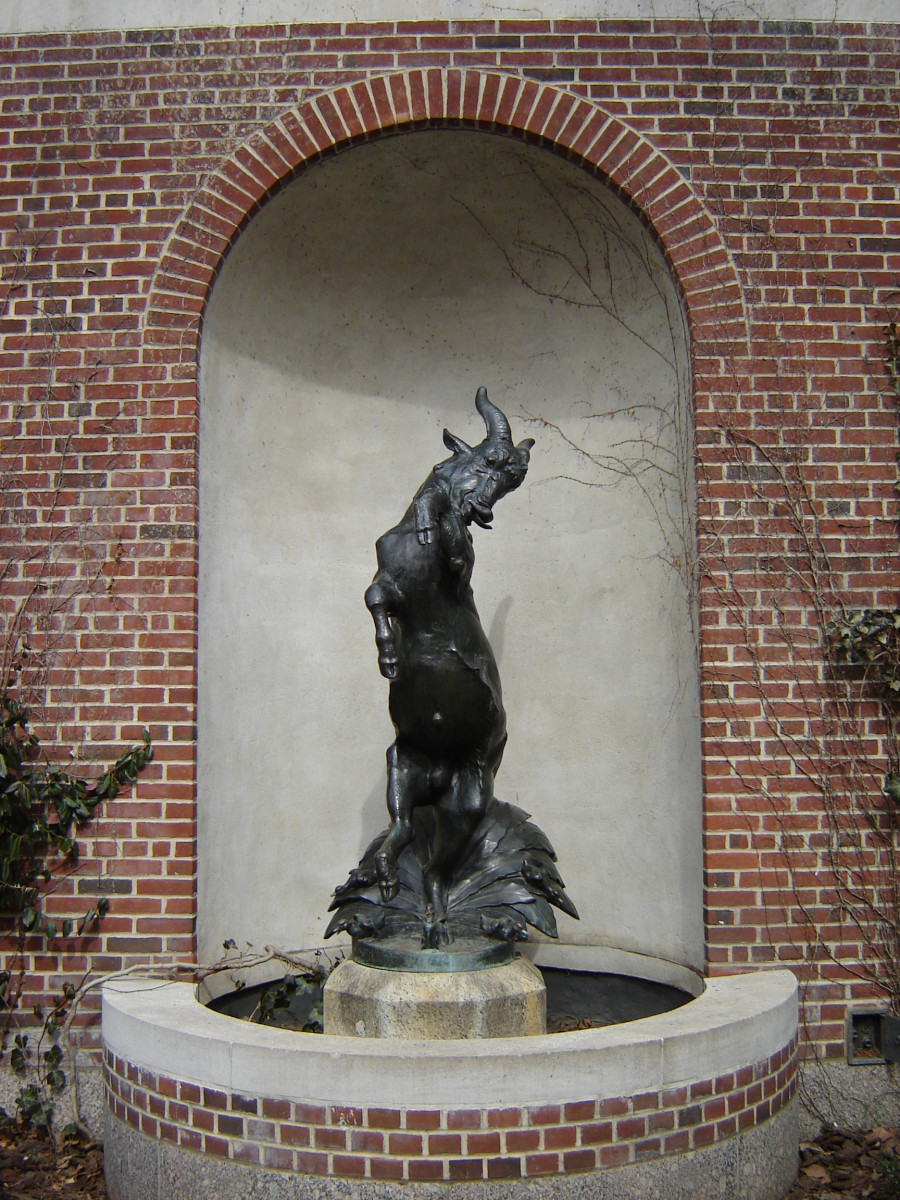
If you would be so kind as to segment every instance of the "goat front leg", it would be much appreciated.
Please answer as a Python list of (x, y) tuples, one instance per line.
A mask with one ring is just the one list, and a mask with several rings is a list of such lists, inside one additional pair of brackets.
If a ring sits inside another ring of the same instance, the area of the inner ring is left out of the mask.
[(398, 666), (395, 639), (388, 606), (389, 598), (387, 590), (376, 580), (365, 593), (365, 602), (372, 616), (375, 627), (375, 636), (380, 674), (389, 680), (396, 680), (398, 673)]

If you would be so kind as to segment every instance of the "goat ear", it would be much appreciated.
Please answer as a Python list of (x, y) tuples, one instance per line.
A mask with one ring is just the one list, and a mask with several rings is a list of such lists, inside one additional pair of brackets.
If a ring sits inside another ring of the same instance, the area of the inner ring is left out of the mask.
[(443, 441), (445, 446), (455, 454), (470, 453), (472, 448), (461, 439), (452, 434), (449, 430), (444, 429), (443, 434)]
[(528, 453), (534, 445), (534, 439), (526, 438), (516, 446), (517, 451)]

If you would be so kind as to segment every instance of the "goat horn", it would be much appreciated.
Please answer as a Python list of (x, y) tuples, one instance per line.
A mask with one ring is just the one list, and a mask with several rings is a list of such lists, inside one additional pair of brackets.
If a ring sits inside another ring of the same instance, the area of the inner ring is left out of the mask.
[(484, 420), (489, 438), (493, 440), (503, 440), (511, 442), (511, 430), (507, 419), (500, 409), (489, 401), (486, 388), (482, 386), (478, 390), (476, 396), (476, 408)]

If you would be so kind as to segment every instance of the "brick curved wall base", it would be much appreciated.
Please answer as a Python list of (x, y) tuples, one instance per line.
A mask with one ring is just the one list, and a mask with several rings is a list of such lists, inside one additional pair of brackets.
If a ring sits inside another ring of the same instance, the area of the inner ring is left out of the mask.
[[(795, 1097), (771, 1119), (721, 1142), (675, 1155), (613, 1167), (587, 1174), (450, 1183), (408, 1183), (399, 1185), (407, 1200), (505, 1200), (513, 1194), (519, 1200), (643, 1200), (647, 1197), (665, 1196), (667, 1200), (721, 1200), (722, 1195), (741, 1200), (783, 1200), (797, 1172), (797, 1102)], [(382, 1200), (393, 1185), (377, 1180), (302, 1175), (204, 1155), (144, 1135), (107, 1112), (104, 1140), (107, 1188), (111, 1200), (193, 1200), (202, 1195), (223, 1200)]]
[[(467, 1195), (500, 1192), (513, 1182), (536, 1195), (555, 1194), (559, 1186), (586, 1188), (590, 1196), (641, 1196), (652, 1179), (667, 1179), (665, 1195), (700, 1200), (721, 1196), (723, 1177), (731, 1180), (728, 1194), (752, 1200), (779, 1200), (796, 1172), (796, 1127), (797, 1037), (768, 1058), (715, 1077), (637, 1094), (503, 1107), (403, 1108), (364, 1106), (241, 1094), (170, 1077), (136, 1066), (107, 1049), (103, 1063), (108, 1107), (105, 1139), (111, 1200), (176, 1200), (205, 1194), (226, 1198), (260, 1195), (292, 1198), (343, 1196), (349, 1187), (363, 1200), (389, 1182), (420, 1189), (464, 1187)], [(604, 1180), (611, 1171), (626, 1183), (614, 1186)]]

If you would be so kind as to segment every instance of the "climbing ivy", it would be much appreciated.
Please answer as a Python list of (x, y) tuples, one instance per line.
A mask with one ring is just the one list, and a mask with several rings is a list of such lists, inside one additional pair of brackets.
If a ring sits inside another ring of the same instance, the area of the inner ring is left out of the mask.
[[(0, 911), (14, 915), (22, 933), (44, 933), (49, 939), (72, 932), (72, 922), (66, 919), (59, 924), (44, 914), (43, 898), (54, 868), (62, 861), (71, 865), (79, 854), (73, 831), (91, 819), (99, 802), (113, 799), (122, 787), (133, 784), (153, 755), (149, 733), (144, 732), (142, 745), (134, 746), (96, 780), (90, 783), (43, 760), (38, 737), (29, 730), (29, 711), (7, 694), (0, 698)], [(89, 919), (103, 914), (93, 910), (80, 924), (81, 930)]]
[[(19, 985), (8, 970), (0, 971), (0, 1005), (5, 1013), (1, 1039), (4, 1047), (18, 1004), (25, 961), (21, 951), (26, 935), (42, 935), (49, 939), (81, 932), (97, 923), (108, 907), (107, 897), (100, 897), (76, 923), (67, 918), (58, 923), (45, 914), (44, 903), (54, 871), (75, 865), (79, 852), (74, 832), (92, 818), (99, 803), (114, 799), (122, 787), (130, 786), (153, 756), (149, 733), (144, 732), (142, 744), (132, 747), (98, 778), (91, 783), (44, 760), (38, 738), (29, 728), (29, 711), (7, 693), (0, 695), (0, 912), (13, 917), (19, 941)], [(52, 1094), (63, 1089), (67, 1080), (62, 1068), (63, 1053), (57, 1039), (75, 989), (65, 983), (62, 998), (49, 1014), (35, 1006), (34, 1015), (41, 1023), (37, 1046), (32, 1049), (27, 1032), (16, 1032), (8, 1063), (17, 1075), (33, 1077), (21, 1087), (16, 1102), (19, 1120), (24, 1124), (49, 1127), (53, 1111)], [(0, 1107), (0, 1127), (14, 1119)]]
[(900, 326), (896, 323), (891, 323), (883, 327), (883, 333), (886, 345), (885, 362), (885, 368), (889, 376), (892, 387), (900, 395)]
[(885, 698), (895, 701), (900, 700), (900, 610), (867, 609), (860, 612), (852, 613), (831, 622), (826, 631), (831, 645), (833, 660), (837, 666), (861, 667), (868, 680), (882, 692)]

